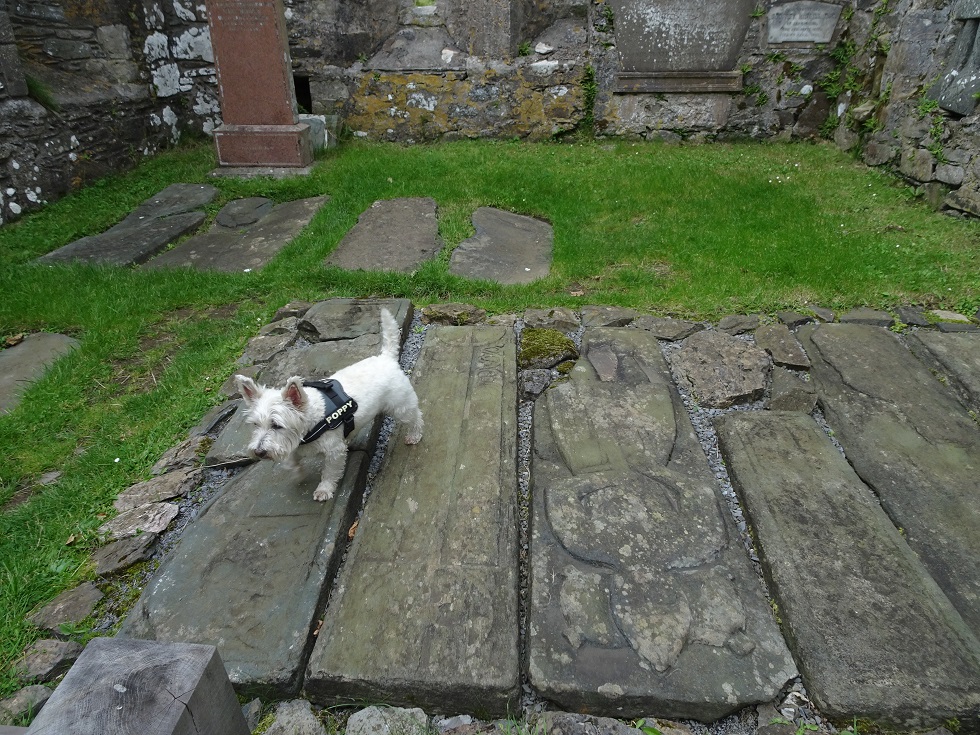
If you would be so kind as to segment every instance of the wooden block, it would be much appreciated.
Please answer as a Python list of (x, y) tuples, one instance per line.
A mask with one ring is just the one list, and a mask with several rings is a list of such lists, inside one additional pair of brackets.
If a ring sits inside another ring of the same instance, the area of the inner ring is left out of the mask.
[(108, 735), (130, 733), (145, 735), (248, 735), (249, 731), (223, 664), (214, 646), (181, 644), (114, 638), (99, 638), (90, 642), (28, 730), (31, 735), (72, 733), (76, 735)]

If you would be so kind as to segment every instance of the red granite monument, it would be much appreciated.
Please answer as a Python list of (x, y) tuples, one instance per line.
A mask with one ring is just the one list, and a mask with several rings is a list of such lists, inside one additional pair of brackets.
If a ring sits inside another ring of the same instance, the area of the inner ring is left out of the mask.
[(310, 127), (297, 121), (296, 104), (290, 69), (290, 61), (282, 0), (207, 0), (211, 39), (215, 57), (221, 102), (223, 124), (214, 130), (214, 135), (219, 163), (223, 167), (304, 167), (312, 163), (313, 151)]

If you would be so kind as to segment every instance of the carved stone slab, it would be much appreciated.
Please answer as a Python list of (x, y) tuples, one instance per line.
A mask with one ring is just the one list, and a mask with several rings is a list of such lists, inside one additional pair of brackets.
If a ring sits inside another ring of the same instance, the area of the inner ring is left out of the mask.
[(712, 721), (748, 705), (771, 700), (797, 672), (726, 509), (723, 505), (654, 335), (633, 329), (586, 330), (581, 358), (569, 381), (551, 387), (536, 404), (532, 477), (532, 596), (529, 618), (528, 655), (531, 684), (542, 695), (565, 709), (632, 718), (655, 711), (662, 716)]
[(815, 422), (801, 413), (735, 412), (716, 422), (723, 456), (754, 530), (761, 557), (809, 694), (823, 715), (833, 718), (867, 717), (903, 731), (937, 726), (952, 717), (975, 721), (980, 693), (980, 645), (865, 485)]
[(788, 43), (799, 43), (814, 44), (830, 42), (842, 11), (842, 5), (806, 0), (772, 6), (767, 15), (768, 23), (768, 41), (773, 44)]
[(413, 379), (425, 419), (425, 436), (418, 445), (406, 446), (397, 432), (362, 517), (309, 662), (305, 684), (307, 695), (321, 703), (359, 699), (422, 707), (427, 711), (467, 711), (483, 716), (499, 716), (516, 711), (519, 690), (516, 492), (516, 357), (513, 331), (504, 327), (430, 327)]

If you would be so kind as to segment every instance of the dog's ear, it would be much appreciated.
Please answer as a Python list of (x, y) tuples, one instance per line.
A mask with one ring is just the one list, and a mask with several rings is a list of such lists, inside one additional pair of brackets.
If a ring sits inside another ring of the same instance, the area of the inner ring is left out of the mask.
[(251, 406), (256, 401), (260, 394), (261, 390), (254, 380), (246, 376), (236, 374), (235, 379), (237, 390), (242, 396), (247, 406)]
[(297, 409), (301, 411), (305, 409), (307, 404), (307, 398), (304, 391), (301, 378), (294, 376), (289, 379), (283, 391), (283, 398)]

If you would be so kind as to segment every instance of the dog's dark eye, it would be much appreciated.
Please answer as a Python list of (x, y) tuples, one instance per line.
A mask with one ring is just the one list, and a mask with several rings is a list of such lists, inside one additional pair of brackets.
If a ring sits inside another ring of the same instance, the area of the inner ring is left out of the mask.
[(276, 422), (272, 422), (270, 427), (274, 430), (280, 430), (284, 427), (283, 426)]

